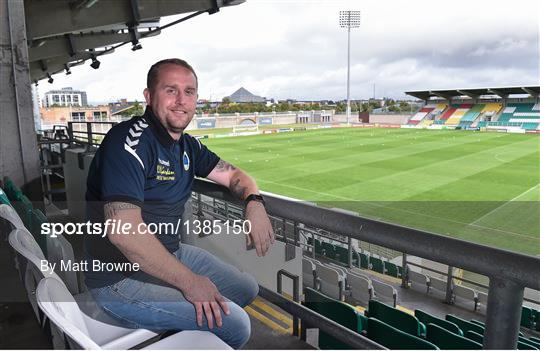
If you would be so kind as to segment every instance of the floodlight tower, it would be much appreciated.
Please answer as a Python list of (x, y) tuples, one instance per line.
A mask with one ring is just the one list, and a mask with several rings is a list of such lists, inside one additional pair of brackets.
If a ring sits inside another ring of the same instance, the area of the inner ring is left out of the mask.
[(350, 103), (350, 34), (351, 28), (358, 28), (360, 25), (360, 11), (340, 11), (339, 18), (339, 23), (341, 28), (347, 28), (348, 37), (347, 46), (348, 50), (347, 51), (348, 59), (347, 64), (347, 107), (346, 107), (347, 125), (351, 124), (350, 123), (350, 116), (351, 112)]

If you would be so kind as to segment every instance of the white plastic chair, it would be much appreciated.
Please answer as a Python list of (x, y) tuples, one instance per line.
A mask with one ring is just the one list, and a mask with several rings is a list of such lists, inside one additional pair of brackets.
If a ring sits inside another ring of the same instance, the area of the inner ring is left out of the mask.
[[(67, 335), (74, 344), (74, 348), (93, 349), (125, 349), (135, 346), (125, 342), (122, 338), (109, 341), (104, 337), (103, 332), (111, 332), (106, 329), (124, 329), (120, 327), (107, 325), (87, 317), (82, 313), (73, 297), (63, 284), (52, 278), (46, 278), (39, 283), (37, 291), (37, 300), (40, 307), (50, 320)], [(212, 333), (200, 331), (182, 331), (151, 344), (143, 349), (152, 349), (156, 350), (169, 349), (231, 349), (229, 346)]]
[[(43, 323), (35, 297), (35, 290), (40, 280), (45, 277), (52, 277), (61, 280), (50, 267), (34, 237), (25, 229), (15, 229), (10, 234), (8, 239), (11, 246), (17, 253), (25, 258), (27, 262), (24, 266), (26, 269), (22, 272), (24, 285), (26, 290), (28, 299), (33, 309), (39, 323)], [(47, 264), (42, 267), (42, 263), (47, 263)]]
[(20, 217), (17, 213), (14, 208), (6, 204), (0, 204), (0, 218), (2, 218), (6, 220), (11, 223), (14, 228), (19, 229), (25, 229), (24, 223), (23, 222)]
[(317, 280), (319, 286), (319, 290), (323, 293), (333, 298), (342, 301), (345, 289), (345, 283), (341, 273), (334, 269), (325, 265), (316, 264), (316, 268)]
[[(27, 292), (28, 298), (33, 308), (39, 323), (44, 325), (44, 319), (41, 315), (38, 305), (35, 292), (39, 282), (45, 278), (51, 278), (56, 280), (67, 290), (64, 283), (61, 279), (50, 267), (39, 246), (33, 237), (28, 231), (16, 229), (9, 234), (9, 243), (15, 250), (27, 260), (25, 278), (25, 288)], [(155, 332), (144, 329), (131, 329), (116, 326), (117, 322), (113, 318), (109, 316), (97, 306), (89, 292), (81, 294), (75, 295), (75, 299), (82, 306), (84, 311), (83, 316), (103, 324), (101, 330), (97, 331), (99, 340), (106, 340), (110, 343), (118, 338), (119, 344), (117, 348), (123, 349), (132, 347), (157, 335)], [(53, 336), (53, 345), (58, 347), (64, 344), (61, 334), (51, 326), (51, 333)]]
[(314, 263), (307, 259), (303, 258), (302, 261), (303, 283), (306, 286), (314, 288), (315, 286), (315, 267)]
[(372, 285), (371, 280), (363, 276), (359, 276), (351, 272), (348, 275), (348, 282), (350, 285), (350, 297), (356, 301), (366, 306), (368, 305), (369, 301), (373, 296), (373, 289)]
[[(74, 252), (72, 246), (66, 238), (62, 234), (55, 237), (47, 237), (46, 241), (47, 249), (47, 258), (50, 263), (56, 264), (56, 268), (60, 266), (61, 262), (67, 263), (68, 262), (75, 262)], [(70, 270), (62, 270), (57, 272), (72, 294), (77, 294), (83, 291), (79, 287), (77, 272)]]
[[(7, 221), (11, 224), (13, 228), (18, 229), (26, 229), (23, 222), (20, 217), (17, 213), (14, 208), (6, 204), (0, 204), (0, 218), (1, 218)], [(24, 279), (25, 265), (19, 262), (17, 255), (15, 255), (14, 260), (14, 264), (15, 268), (19, 271), (19, 275), (22, 282)], [(9, 240), (7, 234), (6, 236), (6, 240)]]

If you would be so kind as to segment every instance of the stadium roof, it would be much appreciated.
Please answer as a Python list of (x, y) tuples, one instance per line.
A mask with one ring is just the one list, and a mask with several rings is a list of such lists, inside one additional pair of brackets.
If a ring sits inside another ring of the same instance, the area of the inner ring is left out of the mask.
[[(158, 35), (160, 31), (172, 25), (206, 12), (212, 14), (219, 11), (220, 7), (238, 5), (246, 0), (192, 0), (186, 1), (152, 0), (68, 0), (57, 1), (24, 0), (24, 6), (31, 80), (36, 81), (46, 78), (55, 73), (66, 71), (71, 67), (83, 64), (87, 60), (92, 59), (92, 68), (99, 68), (99, 62), (95, 63), (96, 57), (112, 52), (121, 45), (131, 44), (133, 51), (143, 48), (138, 40), (148, 37)], [(160, 17), (185, 13), (189, 15), (165, 25), (160, 25)]]
[(478, 98), (484, 95), (496, 95), (502, 98), (506, 98), (510, 95), (514, 95), (519, 94), (519, 95), (528, 94), (532, 96), (540, 96), (540, 86), (524, 86), (522, 87), (509, 87), (487, 88), (460, 89), (444, 90), (409, 91), (405, 94), (424, 100), (428, 100), (432, 97), (438, 97), (446, 99), (450, 99), (454, 97), (463, 96), (467, 96), (473, 98), (473, 99)]

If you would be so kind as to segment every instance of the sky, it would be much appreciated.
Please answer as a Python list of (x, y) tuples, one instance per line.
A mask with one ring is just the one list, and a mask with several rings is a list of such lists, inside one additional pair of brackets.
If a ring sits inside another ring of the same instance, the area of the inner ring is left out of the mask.
[[(128, 44), (111, 54), (98, 57), (102, 64), (98, 70), (91, 69), (88, 63), (72, 68), (72, 75), (56, 74), (52, 85), (43, 80), (39, 87), (40, 93), (69, 86), (86, 91), (90, 103), (107, 103), (123, 98), (142, 101), (147, 71), (153, 63), (165, 58), (178, 57), (187, 60), (195, 69), (199, 78), (199, 98), (218, 101), (242, 87), (257, 95), (278, 99), (317, 100), (342, 100), (346, 98), (347, 60), (347, 30), (339, 26), (339, 10), (361, 10), (361, 26), (351, 30), (351, 69), (350, 73), (351, 99), (386, 98), (411, 99), (404, 91), (490, 87), (540, 85), (540, 0), (455, 0), (449, 1), (415, 0), (248, 0), (240, 5), (224, 8), (214, 15), (204, 14), (164, 30), (160, 35), (142, 40), (143, 49), (133, 52)], [(183, 16), (171, 16), (160, 19), (163, 25)]]

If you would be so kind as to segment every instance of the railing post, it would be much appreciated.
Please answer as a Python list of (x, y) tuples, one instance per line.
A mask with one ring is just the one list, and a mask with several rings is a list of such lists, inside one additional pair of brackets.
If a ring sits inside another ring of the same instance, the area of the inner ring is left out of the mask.
[(315, 260), (316, 256), (315, 252), (316, 242), (316, 236), (312, 231), (312, 237), (313, 239), (312, 246), (313, 244), (312, 249), (312, 256)]
[[(277, 293), (282, 295), (282, 276), (284, 275), (292, 279), (293, 283), (293, 301), (300, 303), (299, 284), (299, 277), (283, 269), (282, 269), (277, 272)], [(299, 336), (299, 318), (293, 314), (293, 336)]]
[(408, 288), (408, 270), (407, 259), (407, 255), (406, 253), (402, 253), (402, 274), (401, 281), (402, 279), (401, 286), (404, 288)]
[(351, 268), (353, 267), (352, 260), (352, 239), (349, 235), (348, 240), (348, 267)]
[(89, 145), (92, 146), (93, 146), (93, 136), (92, 123), (90, 122), (86, 122), (87, 129), (88, 141)]
[(449, 265), (448, 268), (447, 278), (446, 291), (445, 302), (448, 304), (453, 304), (453, 279), (454, 267), (453, 267)]
[(484, 337), (484, 349), (516, 349), (518, 339), (520, 322), (524, 291), (524, 287), (512, 281), (498, 278), (490, 277), (487, 307), (486, 326)]

